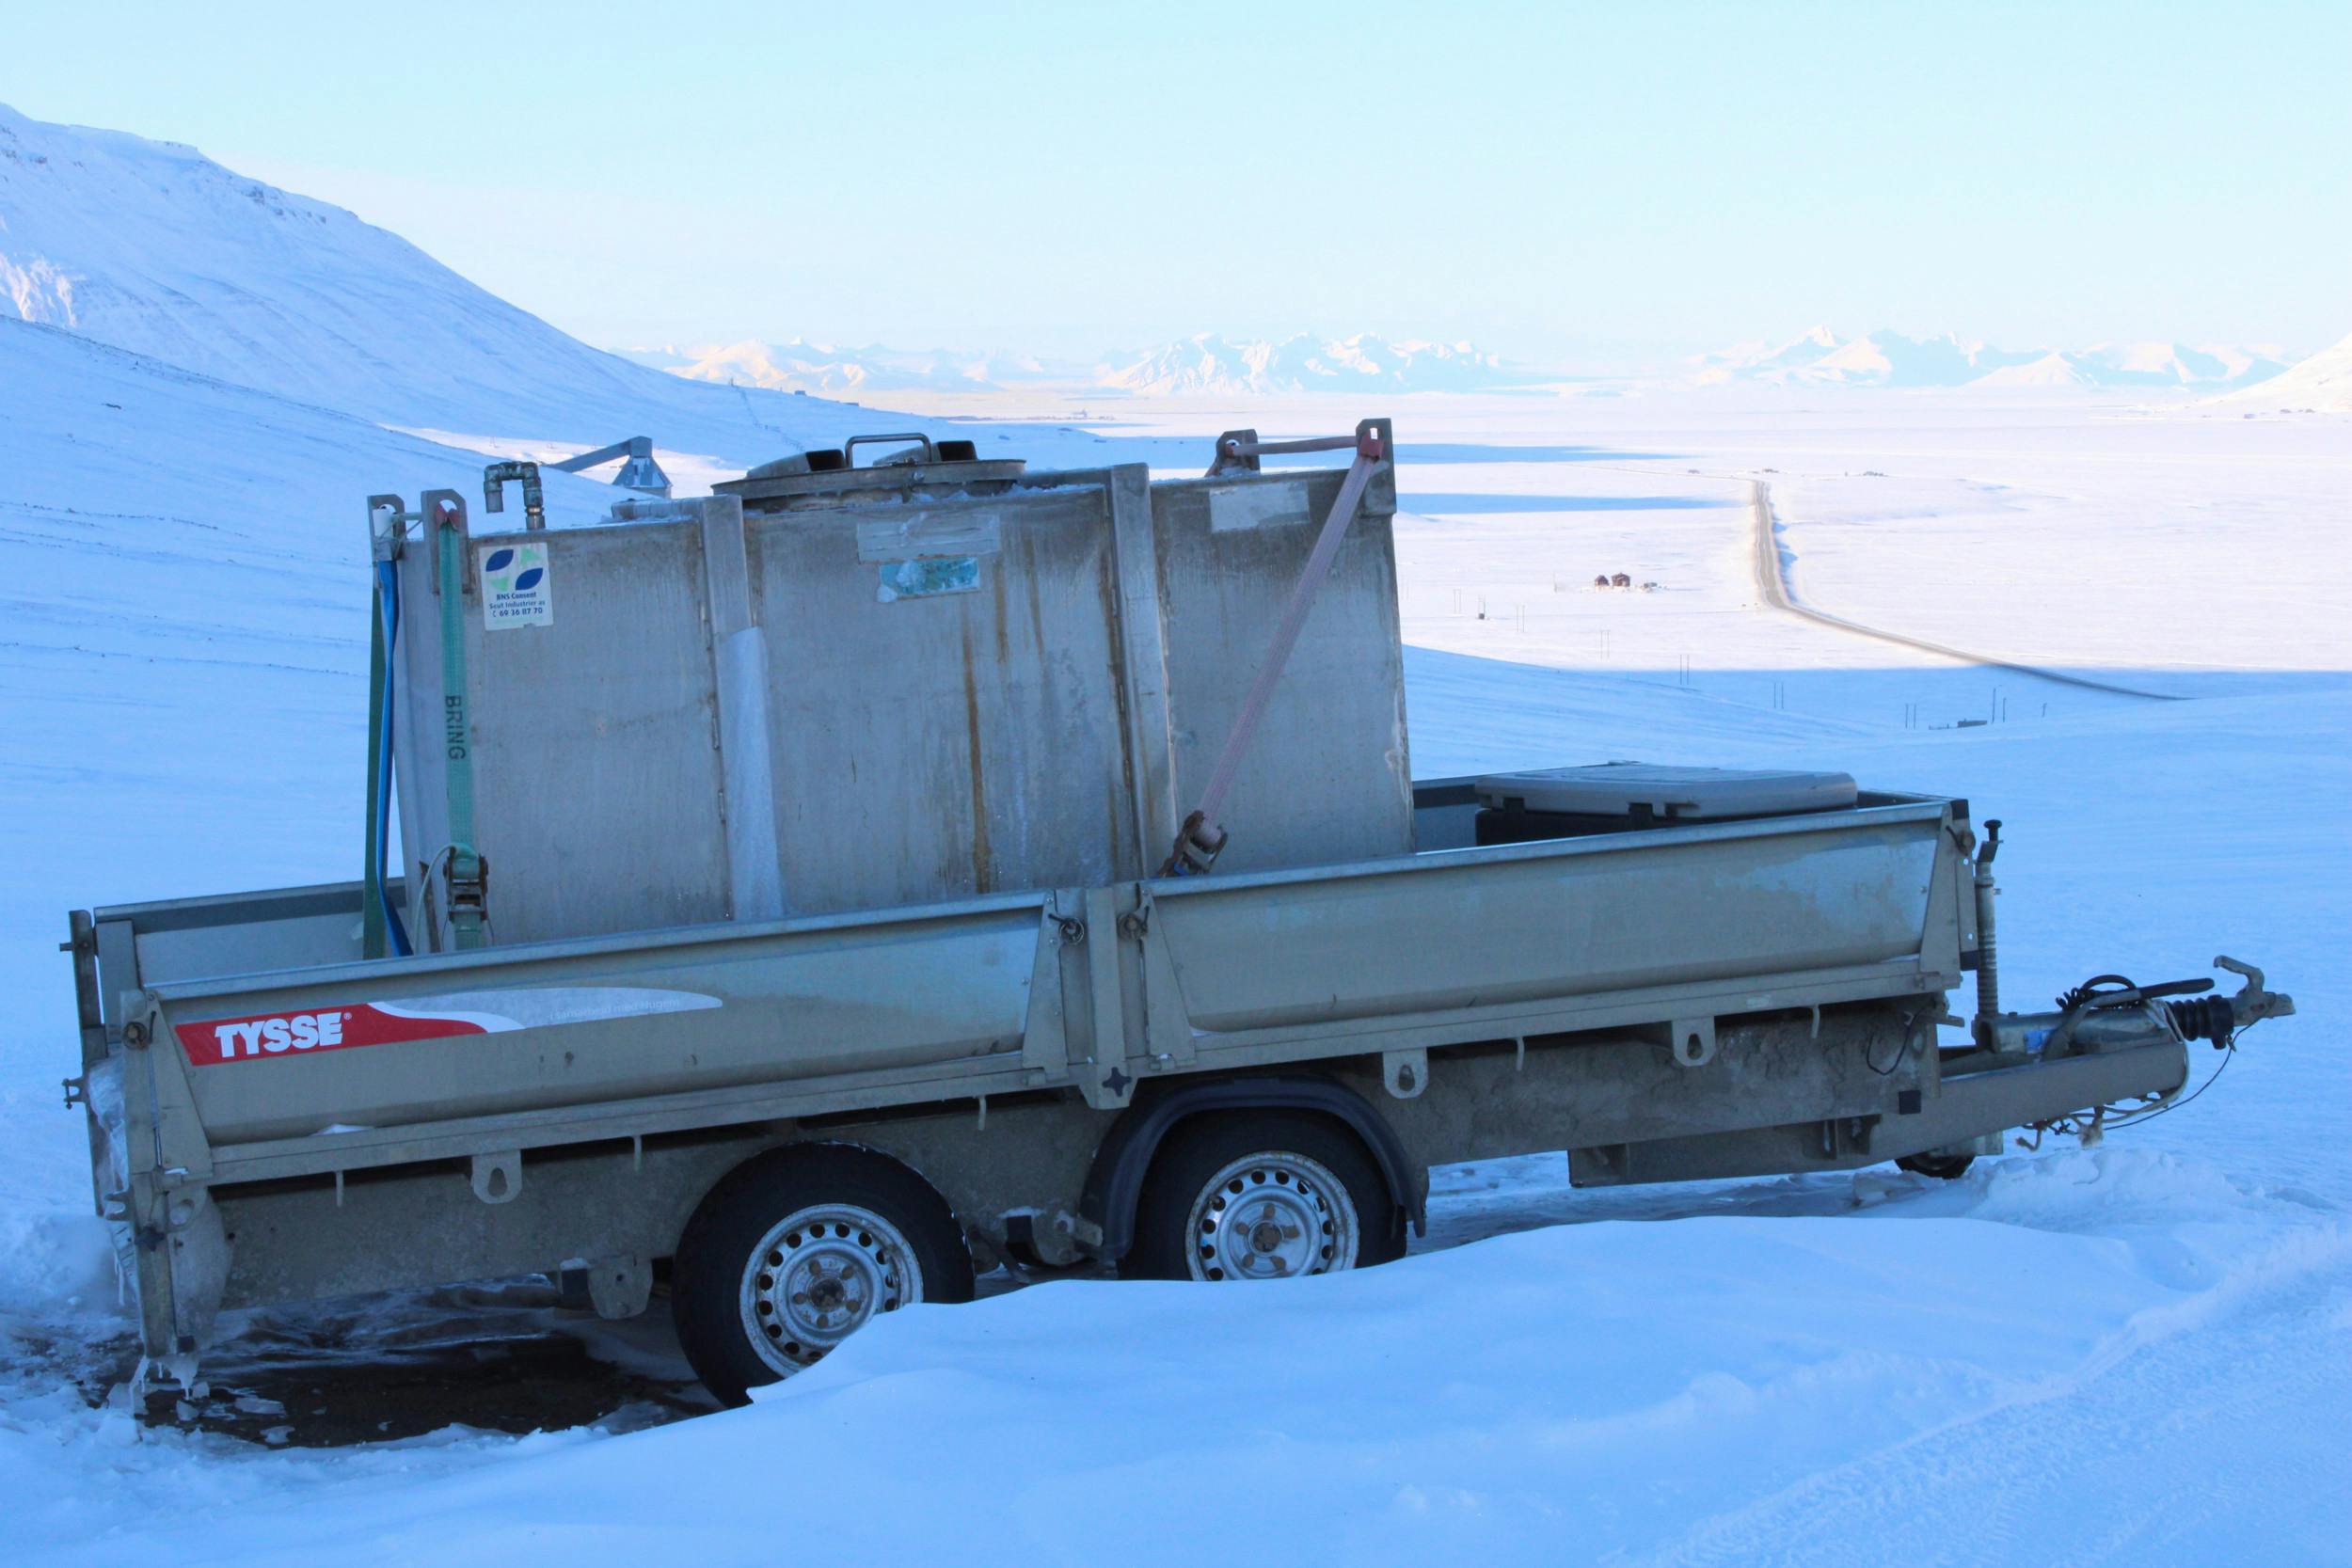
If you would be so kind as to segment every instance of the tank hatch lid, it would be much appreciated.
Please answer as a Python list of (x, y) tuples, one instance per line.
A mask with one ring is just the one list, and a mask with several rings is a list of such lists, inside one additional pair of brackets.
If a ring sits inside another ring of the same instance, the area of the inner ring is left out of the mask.
[(1595, 766), (1564, 768), (1482, 776), (1475, 784), (1480, 799), (1489, 808), (1594, 816), (1696, 821), (1767, 816), (1851, 808), (1857, 804), (1857, 785), (1849, 774), (1826, 771), (1724, 769), (1622, 761)]
[[(738, 496), (751, 510), (769, 510), (802, 503), (837, 501), (863, 497), (888, 499), (900, 494), (962, 490), (977, 494), (997, 493), (1025, 475), (1025, 459), (979, 459), (975, 444), (967, 439), (931, 440), (928, 436), (913, 434), (856, 436), (842, 448), (801, 451), (752, 467), (741, 479), (714, 483), (714, 493)], [(854, 466), (855, 449), (862, 444), (917, 442), (865, 467)]]

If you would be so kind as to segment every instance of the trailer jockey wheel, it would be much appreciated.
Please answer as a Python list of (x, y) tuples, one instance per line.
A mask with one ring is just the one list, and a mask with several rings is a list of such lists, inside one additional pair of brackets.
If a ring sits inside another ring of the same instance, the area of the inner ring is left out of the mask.
[(844, 1144), (803, 1144), (770, 1151), (734, 1169), (704, 1199), (680, 1240), (672, 1274), (673, 1317), (682, 1350), (707, 1389), (724, 1404), (743, 1404), (749, 1388), (774, 1382), (818, 1360), (866, 1322), (914, 1302), (964, 1302), (974, 1294), (974, 1273), (960, 1227), (947, 1203), (918, 1174), (886, 1156)]
[(1952, 1154), (1924, 1153), (1898, 1158), (1895, 1163), (1900, 1170), (1942, 1180), (1957, 1180), (1972, 1166), (1975, 1157), (1973, 1153)]
[(1126, 1276), (1214, 1281), (1281, 1279), (1392, 1261), (1404, 1249), (1403, 1218), (1376, 1165), (1352, 1132), (1325, 1117), (1276, 1111), (1252, 1111), (1192, 1117), (1171, 1132), (1153, 1160), (1138, 1200), (1135, 1241), (1120, 1268)]

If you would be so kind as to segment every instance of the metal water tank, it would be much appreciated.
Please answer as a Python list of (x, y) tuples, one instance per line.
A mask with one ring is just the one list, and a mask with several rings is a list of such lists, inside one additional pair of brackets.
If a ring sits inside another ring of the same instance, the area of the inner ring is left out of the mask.
[[(473, 779), (475, 846), (487, 863), (488, 939), (501, 943), (930, 903), (1012, 890), (1096, 886), (1153, 876), (1227, 731), (1340, 484), (1336, 469), (1295, 469), (1152, 483), (1142, 465), (1040, 473), (926, 442), (898, 460), (854, 467), (818, 453), (723, 483), (706, 500), (622, 502), (605, 526), (474, 534), (464, 540), (464, 735), (450, 735), (432, 550), (409, 539), (396, 562), (405, 610), (395, 756), (411, 911), (445, 904), (435, 858), (451, 840), (448, 757), (461, 748)], [(1357, 515), (1223, 814), (1234, 833), (1221, 871), (1303, 865), (1410, 853), (1411, 813), (1391, 526), (1395, 490), (1383, 462)]]

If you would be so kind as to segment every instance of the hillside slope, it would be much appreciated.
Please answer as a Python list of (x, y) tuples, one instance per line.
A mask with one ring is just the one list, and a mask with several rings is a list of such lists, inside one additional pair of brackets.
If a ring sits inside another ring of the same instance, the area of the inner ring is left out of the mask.
[(2220, 401), (2250, 408), (2273, 408), (2352, 413), (2352, 334), (2343, 340), (2277, 376), (2240, 390)]
[(0, 104), (0, 316), (53, 326), (211, 378), (389, 424), (582, 447), (643, 433), (666, 446), (748, 466), (795, 445), (830, 445), (875, 418), (845, 404), (689, 382), (591, 347), (471, 283), (403, 239), (345, 211), (233, 173), (191, 148), (118, 133), (39, 122)]

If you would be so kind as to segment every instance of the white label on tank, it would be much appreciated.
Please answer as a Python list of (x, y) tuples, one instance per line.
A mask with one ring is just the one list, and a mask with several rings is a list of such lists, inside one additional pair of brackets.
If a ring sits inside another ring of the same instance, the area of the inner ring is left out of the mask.
[(485, 629), (492, 630), (552, 624), (550, 574), (545, 543), (491, 543), (478, 546), (478, 562)]
[(928, 558), (975, 557), (1000, 553), (1000, 519), (993, 514), (914, 510), (900, 516), (860, 522), (855, 530), (861, 562), (882, 563), (908, 562)]
[(1211, 531), (1217, 532), (1305, 523), (1311, 520), (1303, 484), (1259, 482), (1210, 488), (1208, 496)]

